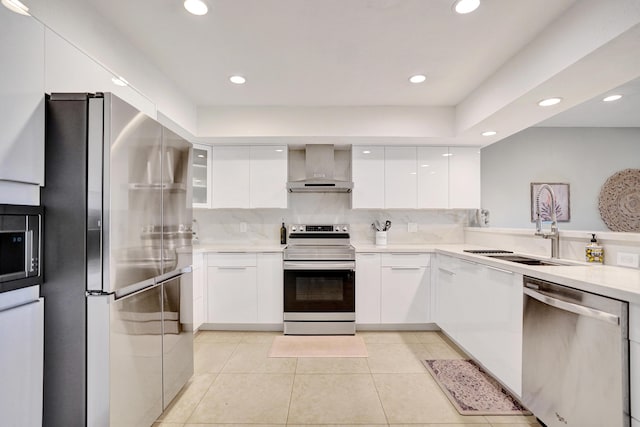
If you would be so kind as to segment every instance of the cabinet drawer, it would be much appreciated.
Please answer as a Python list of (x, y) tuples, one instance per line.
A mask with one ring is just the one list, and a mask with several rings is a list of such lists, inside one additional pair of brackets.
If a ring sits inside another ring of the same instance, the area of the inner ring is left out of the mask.
[(430, 264), (430, 254), (412, 253), (386, 253), (381, 255), (381, 265), (384, 267), (428, 267)]
[(255, 267), (257, 263), (255, 253), (210, 253), (208, 256), (208, 266), (233, 267), (238, 266)]

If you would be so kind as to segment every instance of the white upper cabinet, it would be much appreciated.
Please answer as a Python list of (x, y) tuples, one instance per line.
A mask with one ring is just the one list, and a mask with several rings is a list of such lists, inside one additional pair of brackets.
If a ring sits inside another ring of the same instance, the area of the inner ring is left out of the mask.
[(212, 146), (193, 144), (193, 159), (192, 164), (193, 168), (192, 172), (193, 208), (210, 208), (212, 204)]
[(385, 208), (385, 194), (384, 190), (385, 182), (385, 147), (360, 146), (352, 146), (352, 178), (354, 183), (354, 187), (352, 191), (352, 208)]
[(480, 208), (480, 149), (477, 147), (449, 147), (449, 208)]
[(249, 208), (250, 204), (250, 147), (246, 146), (213, 146), (213, 189), (212, 208)]
[(212, 157), (212, 183), (208, 184), (213, 188), (211, 208), (287, 208), (287, 146), (213, 146)]
[(2, 130), (0, 138), (0, 180), (20, 182), (40, 185), (44, 185), (44, 58), (44, 26), (31, 17), (17, 14), (4, 7), (0, 7), (0, 55), (3, 59), (0, 83), (0, 126)]
[(287, 191), (286, 187), (287, 177), (287, 146), (250, 146), (250, 208), (287, 208)]
[(385, 199), (385, 208), (417, 208), (417, 176), (416, 147), (385, 147), (385, 183), (384, 187)]
[(480, 208), (480, 149), (476, 147), (451, 147), (429, 146), (407, 147), (388, 146), (384, 147), (364, 146), (352, 146), (352, 172), (354, 184), (352, 195), (352, 208), (359, 208), (439, 209), (456, 208)]
[(417, 208), (449, 208), (449, 147), (417, 147)]

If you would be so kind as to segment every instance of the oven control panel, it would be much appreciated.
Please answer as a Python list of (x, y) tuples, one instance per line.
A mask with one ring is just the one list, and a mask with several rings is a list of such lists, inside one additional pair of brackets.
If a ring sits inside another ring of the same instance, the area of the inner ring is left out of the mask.
[(289, 227), (290, 234), (311, 233), (317, 234), (318, 233), (326, 234), (337, 233), (349, 233), (349, 228), (348, 224), (319, 225), (310, 225), (296, 224)]

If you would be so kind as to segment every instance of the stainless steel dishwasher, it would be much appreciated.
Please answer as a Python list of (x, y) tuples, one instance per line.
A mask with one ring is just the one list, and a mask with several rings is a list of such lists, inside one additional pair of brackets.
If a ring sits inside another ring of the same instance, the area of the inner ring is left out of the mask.
[(626, 427), (630, 426), (628, 319), (628, 303), (525, 276), (524, 281), (523, 366), (523, 403), (548, 427), (578, 426), (583, 427)]

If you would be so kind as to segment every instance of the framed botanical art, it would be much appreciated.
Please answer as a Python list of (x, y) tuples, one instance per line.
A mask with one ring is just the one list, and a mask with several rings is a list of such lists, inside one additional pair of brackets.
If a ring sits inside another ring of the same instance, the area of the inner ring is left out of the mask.
[[(570, 221), (570, 187), (568, 183), (530, 183), (531, 203), (531, 222), (536, 222), (536, 197), (542, 185), (547, 184), (551, 187), (555, 195), (556, 201), (556, 216), (558, 222), (566, 222)], [(540, 214), (542, 221), (551, 221), (551, 196), (549, 192), (543, 190), (539, 198), (540, 208)]]

